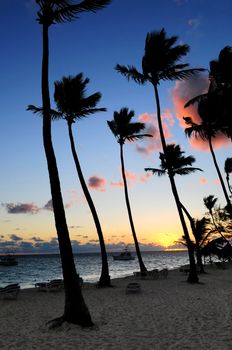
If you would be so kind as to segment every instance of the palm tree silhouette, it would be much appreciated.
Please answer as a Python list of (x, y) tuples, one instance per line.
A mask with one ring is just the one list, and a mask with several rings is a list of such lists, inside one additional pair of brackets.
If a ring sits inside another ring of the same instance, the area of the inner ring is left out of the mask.
[(89, 78), (84, 78), (82, 72), (74, 77), (63, 77), (61, 81), (56, 81), (55, 86), (54, 99), (56, 103), (58, 111), (55, 115), (55, 117), (62, 118), (66, 120), (68, 127), (71, 149), (81, 186), (90, 209), (95, 225), (99, 239), (101, 251), (102, 267), (100, 279), (98, 283), (98, 287), (105, 287), (111, 285), (108, 265), (107, 256), (103, 234), (97, 212), (84, 178), (78, 157), (73, 136), (72, 126), (76, 121), (98, 112), (105, 112), (106, 108), (96, 108), (97, 103), (101, 100), (101, 94), (98, 92), (86, 97), (86, 87), (89, 82)]
[[(214, 150), (212, 141), (217, 135), (221, 133), (219, 129), (217, 124), (212, 116), (215, 112), (217, 110), (217, 106), (215, 104), (215, 99), (213, 103), (213, 95), (209, 95), (200, 100), (198, 104), (198, 113), (201, 119), (201, 123), (199, 124), (194, 123), (190, 117), (184, 117), (185, 123), (189, 126), (185, 130), (186, 135), (189, 137), (193, 136), (197, 138), (199, 137), (203, 140), (207, 140), (209, 147), (213, 160), (219, 179), (226, 201), (228, 208), (231, 208), (231, 202), (228, 194), (226, 188), (216, 157)], [(189, 104), (184, 105), (187, 107)]]
[(127, 185), (127, 180), (126, 180), (124, 160), (123, 151), (123, 146), (126, 141), (132, 142), (138, 139), (141, 139), (145, 137), (152, 137), (148, 134), (143, 134), (139, 133), (145, 128), (145, 123), (135, 122), (130, 122), (134, 116), (134, 110), (129, 111), (128, 108), (121, 108), (120, 112), (114, 111), (114, 119), (110, 121), (107, 121), (109, 127), (113, 134), (116, 138), (120, 146), (120, 150), (121, 168), (124, 186), (125, 197), (131, 229), (135, 245), (137, 255), (139, 263), (141, 273), (147, 272), (147, 270), (143, 262), (137, 237), (132, 216)]
[[(142, 61), (142, 73), (137, 70), (134, 66), (128, 66), (116, 65), (115, 69), (129, 79), (132, 79), (139, 84), (145, 84), (147, 81), (153, 85), (157, 109), (157, 118), (161, 142), (164, 154), (166, 154), (166, 150), (167, 146), (164, 134), (161, 116), (160, 101), (159, 97), (158, 86), (162, 80), (172, 80), (170, 81), (187, 79), (196, 73), (204, 70), (200, 68), (194, 69), (189, 69), (187, 64), (178, 63), (182, 57), (188, 53), (189, 49), (189, 45), (178, 45), (174, 46), (178, 38), (177, 36), (167, 37), (165, 30), (163, 29), (157, 33), (156, 31), (148, 33), (146, 37), (145, 48), (145, 52)], [(173, 174), (172, 173), (171, 168), (168, 164), (168, 172), (172, 190), (175, 200), (180, 219), (185, 237), (189, 244), (188, 250), (190, 262), (190, 272), (187, 280), (192, 283), (198, 282), (193, 250), (190, 248), (191, 242), (180, 203), (179, 201)]]
[(88, 327), (93, 325), (89, 311), (86, 305), (80, 288), (79, 281), (75, 266), (72, 252), (72, 248), (67, 225), (62, 197), (58, 170), (52, 142), (51, 131), (51, 109), (49, 87), (49, 29), (51, 25), (59, 23), (69, 22), (76, 18), (80, 13), (88, 11), (94, 12), (103, 8), (112, 1), (110, 0), (84, 0), (77, 4), (70, 0), (58, 0), (54, 1), (48, 0), (35, 0), (40, 9), (37, 13), (37, 20), (42, 27), (42, 39), (43, 43), (42, 62), (42, 78), (41, 83), (43, 118), (43, 141), (49, 176), (54, 213), (55, 222), (59, 245), (63, 273), (65, 292), (65, 298), (64, 313), (59, 322), (66, 321)]
[[(160, 168), (145, 168), (145, 171), (152, 171), (152, 173), (159, 176), (168, 175), (171, 169), (174, 178), (175, 175), (187, 175), (193, 173), (198, 170), (203, 171), (199, 168), (192, 167), (192, 165), (195, 161), (195, 158), (193, 156), (189, 156), (185, 157), (184, 155), (184, 151), (181, 150), (179, 145), (171, 144), (166, 145), (166, 154), (160, 152), (160, 156), (159, 157), (161, 161)], [(184, 206), (180, 201), (178, 193), (176, 193), (176, 197), (179, 202), (182, 209), (185, 213), (189, 219), (192, 231), (195, 237), (196, 226), (195, 225), (195, 221), (187, 210)], [(186, 242), (186, 246), (189, 247), (191, 245), (190, 249), (194, 249), (193, 241), (186, 240), (186, 236), (184, 236), (184, 241)], [(169, 170), (168, 168), (169, 165)]]
[(230, 175), (232, 172), (232, 158), (228, 158), (225, 160), (224, 169), (224, 170), (226, 174), (226, 179), (229, 191), (230, 191), (230, 194), (232, 194), (232, 188), (230, 184)]

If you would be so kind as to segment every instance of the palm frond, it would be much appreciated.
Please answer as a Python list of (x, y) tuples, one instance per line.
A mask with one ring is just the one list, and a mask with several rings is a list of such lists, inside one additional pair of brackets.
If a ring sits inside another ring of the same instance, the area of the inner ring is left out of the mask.
[(181, 71), (171, 69), (169, 70), (165, 70), (159, 74), (159, 78), (163, 80), (172, 80), (170, 81), (179, 80), (184, 80), (189, 78), (197, 73), (204, 71), (206, 69), (200, 68), (196, 68), (192, 69), (180, 70)]
[(145, 137), (153, 137), (152, 135), (148, 134), (136, 134), (138, 135), (134, 134), (136, 135), (130, 135), (124, 136), (124, 139), (129, 141), (132, 142), (136, 141), (137, 140), (141, 139)]
[(180, 175), (187, 175), (195, 172), (196, 171), (203, 171), (202, 169), (193, 167), (184, 167), (186, 168), (175, 169), (175, 174)]
[(77, 15), (83, 12), (95, 12), (102, 9), (112, 2), (110, 1), (112, 0), (85, 0), (77, 4), (72, 4), (71, 1), (63, 1), (62, 0), (63, 6), (58, 6), (57, 4), (56, 8), (53, 13), (53, 20), (56, 24), (57, 23), (69, 22), (79, 17)]
[(128, 80), (132, 79), (133, 80), (137, 83), (143, 85), (147, 80), (143, 74), (141, 73), (133, 66), (127, 65), (129, 66), (125, 66), (117, 64), (115, 67), (115, 70), (125, 76)]
[(166, 174), (166, 170), (164, 170), (156, 168), (146, 168), (143, 170), (147, 171), (151, 171), (154, 175), (162, 176)]
[(43, 112), (43, 108), (41, 107), (37, 107), (33, 105), (28, 105), (26, 110), (29, 111), (30, 111), (34, 114), (38, 114), (42, 116)]
[(196, 96), (188, 101), (184, 106), (186, 108), (193, 104), (198, 103), (206, 98), (207, 98), (208, 94), (209, 93), (204, 93), (206, 94), (203, 94)]

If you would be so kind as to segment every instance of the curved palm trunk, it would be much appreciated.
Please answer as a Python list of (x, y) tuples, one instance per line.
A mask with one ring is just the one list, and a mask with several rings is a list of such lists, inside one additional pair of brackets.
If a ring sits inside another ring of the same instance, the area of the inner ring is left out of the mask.
[[(190, 266), (190, 270), (187, 281), (191, 283), (197, 283), (199, 279), (198, 279), (195, 261), (194, 254), (194, 248), (189, 235), (187, 227), (182, 210), (181, 203), (178, 194), (174, 179), (174, 176), (169, 166), (168, 162), (167, 160), (168, 175), (170, 180), (172, 191), (176, 204), (181, 223), (186, 241), (188, 250), (189, 260)], [(153, 84), (155, 93), (155, 96), (157, 108), (157, 117), (160, 135), (162, 147), (163, 149), (164, 155), (166, 155), (166, 148), (167, 148), (162, 125), (161, 116), (159, 97), (158, 91), (157, 84)]]
[(232, 188), (230, 184), (229, 173), (226, 173), (226, 179), (229, 192), (232, 194)]
[(70, 142), (72, 153), (81, 185), (86, 199), (88, 203), (89, 207), (91, 211), (96, 228), (99, 239), (100, 246), (101, 252), (102, 263), (102, 267), (100, 279), (98, 283), (98, 287), (102, 287), (111, 286), (108, 264), (107, 256), (104, 239), (99, 219), (93, 202), (85, 182), (83, 174), (81, 168), (80, 164), (75, 147), (75, 145), (72, 130), (72, 123), (68, 123), (68, 127)]
[(200, 247), (200, 243), (198, 239), (197, 238), (195, 224), (194, 220), (188, 211), (181, 202), (181, 206), (184, 212), (188, 218), (189, 220), (193, 235), (194, 235), (195, 241), (196, 255), (197, 261), (197, 265), (198, 265), (200, 269), (200, 273), (205, 273), (203, 264), (202, 259), (201, 251)]
[(49, 47), (48, 32), (48, 26), (44, 24), (43, 27), (43, 48), (42, 71), (42, 80), (41, 84), (42, 92), (43, 114), (43, 140), (49, 176), (54, 213), (55, 222), (57, 233), (64, 280), (65, 294), (65, 300), (64, 313), (61, 319), (73, 323), (88, 327), (93, 325), (89, 312), (82, 295), (78, 276), (76, 272), (73, 256), (71, 243), (67, 226), (61, 191), (58, 170), (56, 160), (52, 143), (51, 130), (50, 102), (48, 78)]
[(208, 136), (209, 144), (210, 151), (213, 158), (213, 161), (219, 178), (222, 188), (226, 201), (228, 209), (229, 209), (230, 214), (232, 214), (232, 207), (231, 202), (229, 198), (229, 196), (227, 192), (226, 187), (223, 180), (219, 167), (217, 163), (216, 157), (214, 152), (212, 144), (212, 140), (211, 136)]
[(139, 263), (141, 273), (143, 273), (147, 271), (147, 270), (143, 262), (141, 254), (139, 245), (136, 234), (132, 216), (129, 199), (128, 191), (127, 187), (127, 183), (125, 174), (125, 170), (123, 154), (123, 144), (120, 143), (120, 155), (122, 171), (122, 175), (124, 184), (124, 189), (126, 204), (128, 212), (129, 219), (132, 233), (135, 245), (137, 255)]

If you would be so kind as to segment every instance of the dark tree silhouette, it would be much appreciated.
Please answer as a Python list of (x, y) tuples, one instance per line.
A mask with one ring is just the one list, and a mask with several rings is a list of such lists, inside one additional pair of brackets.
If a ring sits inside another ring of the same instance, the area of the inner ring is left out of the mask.
[(109, 272), (107, 256), (103, 234), (99, 218), (91, 196), (85, 181), (77, 153), (73, 136), (72, 126), (76, 121), (98, 112), (105, 112), (106, 108), (96, 108), (97, 103), (101, 100), (101, 94), (98, 92), (86, 97), (86, 87), (89, 82), (89, 78), (84, 78), (82, 72), (74, 77), (63, 77), (61, 81), (56, 81), (55, 86), (54, 99), (57, 105), (58, 113), (55, 114), (55, 118), (62, 118), (66, 120), (68, 127), (71, 149), (81, 186), (90, 209), (95, 225), (99, 239), (102, 262), (102, 267), (100, 279), (98, 283), (98, 287), (103, 287), (110, 286), (111, 284)]
[(152, 137), (148, 134), (141, 134), (141, 132), (145, 127), (145, 123), (135, 122), (130, 122), (134, 116), (134, 110), (129, 111), (128, 108), (123, 108), (118, 112), (114, 111), (114, 119), (111, 121), (107, 121), (109, 127), (113, 134), (116, 138), (120, 146), (120, 151), (121, 167), (124, 186), (125, 197), (131, 229), (135, 245), (137, 255), (139, 263), (141, 273), (146, 272), (147, 270), (143, 262), (137, 237), (132, 216), (127, 185), (127, 180), (126, 180), (124, 160), (123, 151), (123, 146), (126, 141), (132, 142), (138, 139), (141, 139), (145, 137)]
[[(160, 157), (161, 162), (160, 164), (160, 168), (145, 168), (145, 171), (152, 171), (152, 173), (159, 176), (168, 175), (168, 163), (173, 175), (173, 176), (178, 175), (187, 175), (192, 173), (198, 170), (201, 171), (201, 169), (199, 168), (192, 167), (192, 163), (194, 163), (196, 159), (192, 156), (185, 157), (183, 151), (181, 151), (180, 146), (174, 144), (170, 144), (166, 146), (166, 155), (160, 152)], [(193, 234), (195, 230), (195, 222), (187, 210), (184, 206), (180, 201), (178, 193), (177, 194), (177, 198), (183, 210), (189, 219)], [(184, 239), (189, 250), (190, 249), (194, 249), (193, 242), (186, 239), (184, 235)], [(190, 248), (189, 246), (190, 243)]]
[(58, 23), (70, 22), (83, 12), (90, 11), (94, 12), (103, 8), (111, 2), (110, 0), (84, 0), (76, 4), (69, 0), (58, 0), (54, 1), (48, 0), (36, 0), (39, 10), (37, 13), (37, 19), (42, 28), (42, 40), (43, 44), (42, 63), (42, 77), (41, 84), (42, 100), (43, 122), (43, 142), (46, 157), (50, 183), (54, 214), (60, 252), (63, 273), (65, 293), (65, 300), (64, 313), (59, 322), (66, 321), (80, 325), (85, 327), (92, 326), (93, 323), (89, 312), (82, 295), (72, 253), (72, 248), (67, 225), (62, 197), (58, 170), (52, 142), (51, 131), (51, 109), (49, 87), (49, 29), (51, 25)]
[(232, 195), (232, 188), (230, 184), (230, 175), (232, 172), (232, 158), (228, 158), (225, 160), (224, 169), (224, 170), (226, 174), (226, 178), (228, 189), (231, 195)]
[[(183, 118), (188, 126), (185, 130), (186, 135), (189, 137), (193, 137), (200, 138), (204, 140), (208, 141), (209, 147), (213, 160), (219, 179), (226, 201), (228, 208), (231, 208), (231, 202), (228, 194), (226, 188), (216, 157), (213, 147), (212, 141), (217, 135), (221, 133), (221, 132), (218, 128), (217, 124), (211, 117), (217, 107), (211, 102), (212, 96), (210, 98), (208, 97), (202, 98), (198, 105), (198, 112), (201, 118), (202, 122), (199, 124), (194, 123), (190, 117), (185, 117)], [(185, 105), (188, 106), (188, 104)]]
[[(147, 34), (145, 45), (145, 50), (142, 62), (142, 73), (137, 70), (134, 66), (128, 66), (116, 65), (116, 70), (129, 79), (132, 79), (139, 84), (143, 84), (147, 82), (151, 83), (153, 85), (157, 109), (157, 117), (161, 141), (164, 154), (166, 154), (166, 150), (167, 146), (164, 134), (161, 116), (160, 102), (158, 88), (159, 85), (162, 80), (182, 80), (190, 77), (203, 69), (199, 68), (195, 69), (189, 69), (187, 64), (178, 63), (182, 57), (188, 53), (189, 49), (189, 45), (178, 45), (174, 46), (178, 39), (178, 36), (167, 37), (165, 30), (163, 29), (159, 32), (151, 32)], [(173, 175), (170, 167), (168, 164), (168, 173), (172, 190), (185, 237), (189, 243), (188, 247), (191, 247), (191, 242), (179, 199)], [(188, 282), (193, 283), (198, 282), (198, 277), (197, 275), (193, 249), (188, 248), (190, 264), (190, 272), (188, 278)]]

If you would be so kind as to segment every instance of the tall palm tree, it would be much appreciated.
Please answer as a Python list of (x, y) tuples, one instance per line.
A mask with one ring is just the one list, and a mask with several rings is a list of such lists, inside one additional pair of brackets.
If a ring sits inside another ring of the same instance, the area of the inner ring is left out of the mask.
[(138, 139), (141, 139), (145, 137), (152, 137), (148, 134), (141, 134), (141, 132), (145, 127), (145, 123), (135, 122), (131, 122), (131, 121), (135, 114), (133, 110), (129, 111), (128, 108), (121, 108), (120, 112), (114, 111), (114, 119), (110, 121), (107, 121), (109, 127), (113, 134), (116, 138), (120, 146), (120, 151), (121, 167), (124, 186), (125, 197), (131, 229), (135, 245), (137, 255), (139, 263), (141, 273), (147, 272), (147, 270), (143, 262), (137, 237), (133, 220), (132, 215), (129, 198), (127, 183), (125, 172), (124, 158), (123, 153), (123, 146), (126, 141), (132, 142)]
[(39, 10), (37, 13), (37, 20), (42, 27), (42, 39), (43, 43), (42, 64), (42, 75), (41, 86), (43, 114), (43, 141), (49, 176), (54, 213), (55, 222), (59, 245), (63, 273), (65, 292), (65, 300), (64, 313), (61, 319), (73, 323), (88, 327), (93, 324), (90, 314), (82, 295), (72, 253), (72, 248), (67, 225), (62, 197), (58, 170), (52, 142), (51, 131), (51, 117), (50, 108), (51, 110), (49, 87), (49, 29), (51, 25), (59, 23), (69, 22), (76, 18), (80, 13), (88, 11), (94, 12), (103, 8), (111, 2), (110, 0), (84, 0), (76, 4), (69, 0), (58, 0), (54, 1), (48, 0), (36, 0)]
[[(158, 86), (162, 80), (172, 80), (170, 81), (187, 79), (196, 73), (204, 70), (200, 68), (194, 69), (189, 69), (187, 64), (178, 63), (184, 55), (185, 56), (189, 50), (189, 45), (178, 45), (174, 46), (178, 39), (178, 36), (167, 37), (165, 30), (163, 29), (158, 32), (154, 31), (147, 34), (146, 38), (144, 55), (142, 59), (142, 72), (140, 72), (133, 66), (116, 65), (116, 70), (129, 79), (132, 79), (139, 84), (151, 83), (154, 89), (157, 111), (157, 118), (161, 142), (164, 154), (166, 154), (166, 149), (167, 147), (162, 124), (160, 104)], [(170, 166), (168, 164), (168, 173), (172, 190), (185, 237), (191, 247), (191, 242), (180, 203), (179, 201), (173, 174)], [(199, 282), (198, 281), (194, 257), (194, 253), (192, 249), (188, 249), (190, 264), (190, 272), (187, 280), (191, 283)]]
[(229, 190), (231, 195), (232, 195), (232, 188), (230, 184), (230, 175), (232, 172), (232, 158), (228, 158), (225, 160), (224, 169), (224, 170), (226, 174), (226, 179), (228, 187)]
[(100, 279), (98, 283), (98, 287), (105, 287), (111, 285), (108, 265), (107, 256), (103, 234), (99, 218), (89, 191), (84, 178), (78, 157), (73, 136), (72, 126), (76, 121), (98, 112), (103, 112), (107, 110), (104, 108), (96, 108), (97, 103), (101, 100), (101, 94), (98, 92), (86, 97), (86, 87), (89, 82), (89, 78), (84, 78), (82, 72), (74, 77), (63, 77), (61, 81), (56, 81), (55, 86), (54, 99), (56, 103), (58, 111), (55, 116), (66, 120), (68, 127), (71, 149), (80, 182), (86, 199), (90, 208), (97, 232), (99, 239), (102, 262), (102, 267)]
[[(166, 154), (161, 152), (159, 157), (161, 161), (160, 168), (145, 168), (145, 171), (152, 171), (152, 173), (159, 176), (168, 175), (168, 166), (170, 170), (171, 169), (173, 176), (178, 175), (187, 175), (192, 173), (198, 170), (203, 171), (199, 168), (196, 168), (191, 165), (195, 162), (195, 158), (193, 156), (189, 156), (185, 157), (184, 155), (184, 151), (181, 150), (179, 145), (171, 144), (166, 145)], [(177, 194), (177, 199), (179, 202), (183, 211), (184, 211), (188, 218), (193, 232), (194, 234), (195, 228), (195, 222), (187, 210), (184, 206), (180, 201), (178, 193)], [(188, 249), (194, 249), (192, 241), (186, 240), (185, 235), (184, 238), (185, 242)]]
[[(231, 202), (228, 194), (226, 188), (216, 157), (214, 150), (212, 140), (221, 132), (218, 128), (218, 126), (212, 116), (217, 108), (217, 105), (215, 105), (215, 100), (213, 103), (213, 96), (209, 94), (207, 97), (203, 98), (199, 101), (198, 108), (198, 113), (201, 118), (201, 123), (199, 124), (194, 123), (190, 117), (185, 117), (183, 118), (188, 126), (185, 130), (186, 135), (189, 137), (193, 136), (197, 138), (208, 141), (209, 147), (213, 160), (219, 179), (227, 205), (231, 212), (232, 212)], [(188, 102), (187, 104), (184, 106), (188, 106)]]

